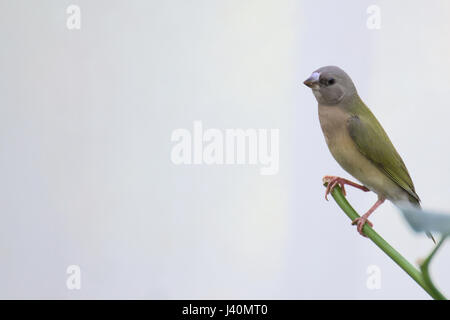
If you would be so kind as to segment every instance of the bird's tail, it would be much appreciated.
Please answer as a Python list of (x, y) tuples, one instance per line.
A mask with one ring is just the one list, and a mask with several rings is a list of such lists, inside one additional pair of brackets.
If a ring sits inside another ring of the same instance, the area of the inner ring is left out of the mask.
[[(420, 203), (417, 199), (413, 197), (409, 197), (409, 202), (416, 207), (417, 207), (421, 209), (421, 207)], [(426, 232), (427, 237), (431, 239), (434, 243), (435, 245), (436, 243), (436, 241), (431, 233), (432, 232)]]

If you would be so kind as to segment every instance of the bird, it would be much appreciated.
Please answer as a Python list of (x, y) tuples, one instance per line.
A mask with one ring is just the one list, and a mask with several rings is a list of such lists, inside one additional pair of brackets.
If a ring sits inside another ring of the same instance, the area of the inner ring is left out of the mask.
[[(341, 188), (343, 193), (346, 196), (345, 185), (351, 186), (366, 192), (371, 191), (377, 194), (377, 200), (367, 212), (360, 217), (352, 221), (352, 225), (356, 225), (359, 233), (364, 237), (363, 228), (366, 223), (373, 228), (373, 224), (367, 218), (387, 199), (395, 204), (404, 203), (420, 208), (420, 200), (410, 175), (403, 160), (397, 151), (380, 123), (372, 112), (361, 99), (351, 78), (345, 71), (336, 66), (325, 66), (316, 70), (304, 81), (305, 85), (311, 89), (318, 103), (319, 122), (329, 150), (334, 158), (343, 169), (358, 180), (360, 184), (338, 176), (325, 176), (322, 181), (327, 184), (325, 200), (328, 195), (338, 184)], [(426, 234), (433, 239), (431, 233)]]

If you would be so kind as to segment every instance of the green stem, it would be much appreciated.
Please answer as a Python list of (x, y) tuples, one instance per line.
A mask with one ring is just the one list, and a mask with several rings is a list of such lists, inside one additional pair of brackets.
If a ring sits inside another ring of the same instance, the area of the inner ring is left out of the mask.
[[(366, 223), (363, 228), (364, 234), (378, 246), (382, 250), (399, 266), (418, 284), (434, 299), (445, 299), (445, 297), (435, 288), (428, 283), (424, 278), (423, 274), (406, 260), (402, 255), (391, 246), (372, 228)], [(342, 192), (340, 187), (336, 186), (331, 193), (336, 202), (344, 212), (352, 221), (360, 217), (360, 216), (348, 202)]]
[(435, 294), (438, 298), (436, 299), (442, 300), (446, 300), (445, 296), (442, 295), (432, 282), (429, 271), (429, 265), (432, 259), (445, 240), (447, 236), (443, 236), (436, 246), (434, 248), (428, 257), (424, 260), (420, 266), (423, 276), (425, 282), (428, 286)]

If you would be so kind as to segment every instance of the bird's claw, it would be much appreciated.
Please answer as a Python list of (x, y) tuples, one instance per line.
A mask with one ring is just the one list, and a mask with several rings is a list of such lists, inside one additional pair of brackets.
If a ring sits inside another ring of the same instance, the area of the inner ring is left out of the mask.
[(325, 193), (325, 198), (328, 202), (328, 196), (337, 185), (339, 185), (341, 189), (344, 196), (346, 196), (346, 193), (344, 185), (345, 185), (345, 180), (342, 178), (334, 176), (324, 176), (322, 180), (323, 180), (323, 183), (327, 183), (327, 185)]
[(352, 221), (352, 225), (357, 225), (357, 230), (362, 236), (367, 237), (363, 232), (363, 228), (366, 222), (370, 227), (373, 227), (373, 225), (365, 216), (357, 218)]

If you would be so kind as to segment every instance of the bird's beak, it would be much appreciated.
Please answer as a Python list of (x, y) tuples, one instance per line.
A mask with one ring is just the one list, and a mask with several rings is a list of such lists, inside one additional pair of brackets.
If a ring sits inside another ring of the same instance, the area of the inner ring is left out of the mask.
[(314, 72), (310, 77), (306, 79), (303, 83), (307, 86), (313, 89), (317, 88), (318, 87), (320, 74), (318, 72)]

